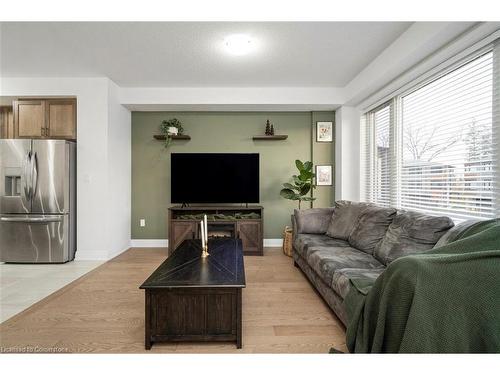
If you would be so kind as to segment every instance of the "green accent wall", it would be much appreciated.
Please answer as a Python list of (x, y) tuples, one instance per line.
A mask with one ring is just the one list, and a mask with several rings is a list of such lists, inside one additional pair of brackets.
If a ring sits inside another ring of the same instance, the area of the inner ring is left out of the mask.
[[(175, 152), (251, 152), (260, 154), (260, 203), (264, 208), (264, 238), (281, 238), (284, 226), (290, 224), (290, 215), (297, 206), (297, 202), (292, 202), (279, 197), (282, 182), (287, 182), (295, 171), (294, 159), (311, 160), (314, 155), (323, 164), (327, 159), (333, 163), (333, 143), (318, 145), (313, 137), (317, 121), (326, 121), (335, 117), (333, 112), (132, 112), (132, 226), (131, 230), (133, 239), (167, 239), (167, 210), (170, 205), (170, 153)], [(153, 135), (159, 133), (159, 126), (162, 120), (177, 117), (183, 123), (184, 133), (192, 136), (190, 141), (180, 140), (173, 141), (168, 149), (164, 148), (163, 142), (153, 139)], [(252, 136), (264, 133), (267, 118), (274, 124), (276, 134), (287, 134), (289, 139), (282, 141), (253, 141)], [(313, 194), (319, 198), (314, 204), (315, 207), (332, 205), (333, 187), (318, 187)], [(141, 228), (139, 224), (140, 219), (146, 219), (146, 226)], [(214, 181), (200, 181), (200, 189), (207, 183), (214, 183)]]
[[(330, 207), (334, 200), (334, 191), (333, 186), (335, 186), (334, 155), (334, 147), (335, 137), (333, 137), (333, 143), (325, 142), (316, 142), (316, 133), (317, 128), (316, 123), (319, 121), (331, 121), (333, 125), (333, 134), (335, 135), (335, 116), (334, 112), (328, 111), (317, 111), (312, 113), (312, 158), (314, 165), (332, 165), (332, 186), (319, 186), (314, 190), (313, 195), (316, 199), (313, 203), (313, 207)], [(314, 174), (315, 172), (315, 166), (314, 168)]]

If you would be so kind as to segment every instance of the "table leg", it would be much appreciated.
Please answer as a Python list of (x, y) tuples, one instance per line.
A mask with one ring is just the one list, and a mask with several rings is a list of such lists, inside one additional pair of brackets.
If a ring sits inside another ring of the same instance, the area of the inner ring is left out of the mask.
[(145, 294), (145, 348), (146, 350), (150, 350), (152, 345), (151, 341), (150, 326), (151, 303), (151, 298), (150, 291), (146, 289)]
[(238, 287), (237, 292), (237, 338), (236, 343), (237, 349), (241, 349), (242, 347), (242, 289)]

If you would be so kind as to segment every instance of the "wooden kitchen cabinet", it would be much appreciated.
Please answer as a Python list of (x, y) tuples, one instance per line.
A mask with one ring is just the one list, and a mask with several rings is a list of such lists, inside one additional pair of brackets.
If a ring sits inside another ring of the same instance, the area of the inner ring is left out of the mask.
[(14, 118), (15, 138), (41, 138), (44, 136), (45, 122), (45, 100), (19, 100), (14, 102)]
[(15, 137), (14, 131), (14, 127), (13, 112), (12, 106), (2, 106), (0, 109), (0, 138), (5, 139), (10, 139)]
[(76, 99), (64, 98), (66, 99), (20, 99), (14, 102), (14, 122), (15, 138), (40, 138), (63, 139), (76, 139)]
[(52, 99), (50, 100), (46, 100), (46, 126), (49, 138), (76, 139), (76, 100), (72, 99)]

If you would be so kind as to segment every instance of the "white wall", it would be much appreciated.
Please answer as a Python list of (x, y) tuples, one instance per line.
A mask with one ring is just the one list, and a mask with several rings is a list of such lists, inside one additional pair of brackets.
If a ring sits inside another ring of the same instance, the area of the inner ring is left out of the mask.
[(335, 117), (335, 179), (336, 183), (335, 190), (335, 200), (345, 200), (360, 201), (360, 111), (353, 107), (343, 106), (336, 110)]
[(131, 235), (131, 112), (119, 103), (119, 87), (113, 82), (109, 80), (108, 91), (108, 118), (107, 151), (108, 155), (107, 159), (108, 177), (108, 200), (107, 209), (112, 213), (108, 220), (108, 233), (113, 235), (109, 237), (108, 248), (108, 257), (110, 258), (118, 254), (129, 247)]
[[(111, 202), (114, 209), (110, 209), (110, 198), (109, 190), (110, 170), (120, 165), (115, 158), (128, 159), (124, 165), (130, 166), (130, 136), (121, 135), (117, 141), (109, 139), (109, 133), (116, 135), (118, 128), (122, 123), (125, 129), (124, 134), (130, 134), (130, 114), (126, 115), (122, 106), (116, 100), (116, 92), (109, 91), (110, 81), (106, 78), (48, 78), (3, 78), (1, 96), (75, 96), (77, 100), (77, 248), (76, 259), (109, 259), (110, 254), (116, 254), (119, 247), (130, 239), (130, 168), (117, 168), (116, 173), (126, 175), (115, 179), (120, 182), (124, 194), (128, 194), (128, 200), (118, 199)], [(123, 212), (128, 212), (128, 225), (123, 218)], [(112, 148), (113, 155), (108, 162), (109, 148)], [(119, 205), (124, 205), (123, 210), (116, 210)], [(111, 93), (111, 100), (107, 100)]]

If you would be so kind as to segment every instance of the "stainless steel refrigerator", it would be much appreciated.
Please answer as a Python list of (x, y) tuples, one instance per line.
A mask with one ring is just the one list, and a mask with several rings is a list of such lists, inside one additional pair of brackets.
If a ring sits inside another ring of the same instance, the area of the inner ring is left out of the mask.
[(62, 140), (12, 139), (1, 139), (0, 144), (0, 261), (16, 263), (63, 263), (74, 259), (76, 248), (76, 143)]

